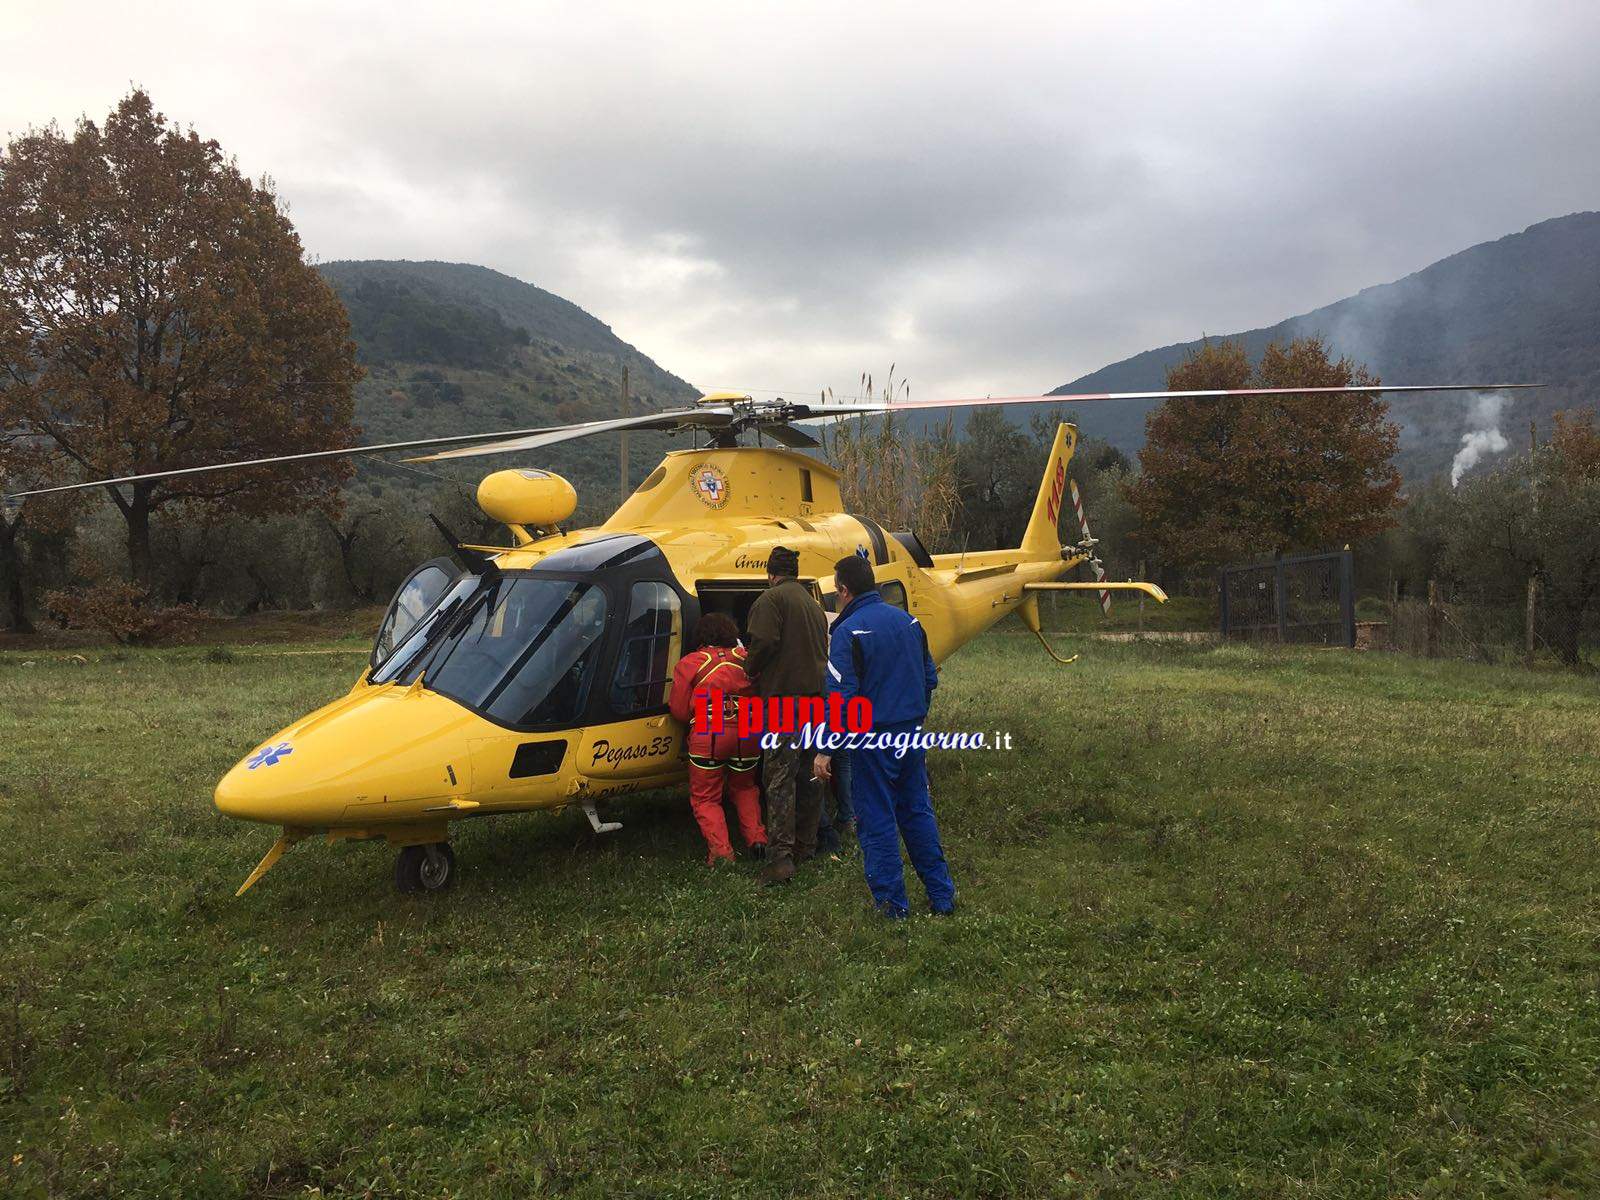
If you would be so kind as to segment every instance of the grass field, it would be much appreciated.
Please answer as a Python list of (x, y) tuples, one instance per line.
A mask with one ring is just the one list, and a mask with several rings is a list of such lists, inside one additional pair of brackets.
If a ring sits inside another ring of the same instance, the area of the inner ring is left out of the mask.
[(1012, 730), (1017, 755), (936, 755), (931, 775), (963, 909), (957, 919), (884, 924), (867, 910), (857, 859), (811, 868), (787, 891), (758, 893), (749, 870), (708, 875), (683, 797), (663, 794), (614, 809), (625, 829), (597, 840), (576, 812), (460, 825), (457, 889), (428, 899), (393, 894), (390, 853), (379, 845), (300, 846), (244, 900), (231, 895), (274, 834), (215, 814), (209, 787), (241, 752), (345, 686), (360, 664), (357, 643), (262, 649), (0, 654), (0, 1195), (529, 1196), (1582, 1196), (1600, 1193), (1600, 926), (1595, 867), (1600, 814), (1600, 686), (1591, 680), (1381, 656), (1166, 644), (1088, 645), (1078, 666), (1055, 668), (1029, 639), (994, 634), (950, 661), (934, 712), (937, 727)]
[(1043, 628), (1078, 634), (1144, 632), (1217, 632), (1218, 622), (1214, 600), (1208, 597), (1172, 596), (1163, 605), (1147, 600), (1142, 611), (1136, 593), (1115, 594), (1110, 613), (1101, 613), (1094, 593), (1042, 597), (1041, 613)]

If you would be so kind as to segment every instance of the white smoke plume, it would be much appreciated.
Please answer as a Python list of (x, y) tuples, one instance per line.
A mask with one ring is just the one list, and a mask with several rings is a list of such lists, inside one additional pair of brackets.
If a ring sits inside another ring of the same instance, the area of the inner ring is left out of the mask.
[(1499, 426), (1506, 398), (1500, 393), (1481, 393), (1474, 396), (1470, 418), (1475, 428), (1461, 437), (1462, 446), (1453, 459), (1450, 484), (1455, 487), (1464, 473), (1477, 465), (1486, 454), (1502, 452), (1509, 448), (1509, 442), (1501, 432)]

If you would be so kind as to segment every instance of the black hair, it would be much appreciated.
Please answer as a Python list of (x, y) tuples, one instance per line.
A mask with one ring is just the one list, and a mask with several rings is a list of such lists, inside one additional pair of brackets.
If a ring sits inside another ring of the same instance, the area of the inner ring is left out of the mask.
[(871, 564), (862, 556), (853, 554), (837, 560), (834, 568), (837, 583), (843, 585), (854, 597), (876, 589), (877, 585)]
[(767, 562), (768, 575), (781, 578), (796, 577), (798, 573), (798, 551), (782, 546), (776, 546), (771, 549)]
[(733, 648), (738, 643), (738, 627), (730, 616), (723, 613), (713, 612), (702, 615), (693, 626), (692, 639), (695, 649), (710, 646)]

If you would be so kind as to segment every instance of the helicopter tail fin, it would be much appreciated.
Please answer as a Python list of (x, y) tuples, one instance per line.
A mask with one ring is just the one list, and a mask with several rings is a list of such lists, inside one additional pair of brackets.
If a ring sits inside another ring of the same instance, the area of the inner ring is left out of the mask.
[(1029, 523), (1024, 532), (1020, 548), (1034, 557), (1057, 558), (1061, 552), (1059, 529), (1061, 512), (1067, 501), (1068, 489), (1067, 467), (1075, 450), (1077, 435), (1075, 427), (1065, 422), (1058, 426)]

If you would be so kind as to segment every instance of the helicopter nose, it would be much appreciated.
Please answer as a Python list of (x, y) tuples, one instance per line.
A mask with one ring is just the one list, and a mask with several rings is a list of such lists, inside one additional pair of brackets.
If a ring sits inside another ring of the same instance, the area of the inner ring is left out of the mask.
[(319, 828), (353, 823), (350, 808), (365, 807), (371, 820), (375, 804), (393, 815), (405, 807), (457, 791), (467, 783), (467, 729), (473, 717), (454, 703), (434, 694), (375, 690), (354, 693), (306, 717), (263, 743), (238, 763), (216, 784), (214, 799), (217, 810), (230, 817), (266, 823)]
[(294, 757), (298, 750), (295, 739), (280, 735), (263, 745), (233, 767), (217, 785), (213, 798), (217, 809), (225, 815), (244, 820), (282, 824), (320, 824), (338, 817), (344, 803), (333, 803), (331, 797), (315, 795), (319, 790), (308, 765), (295, 765)]

